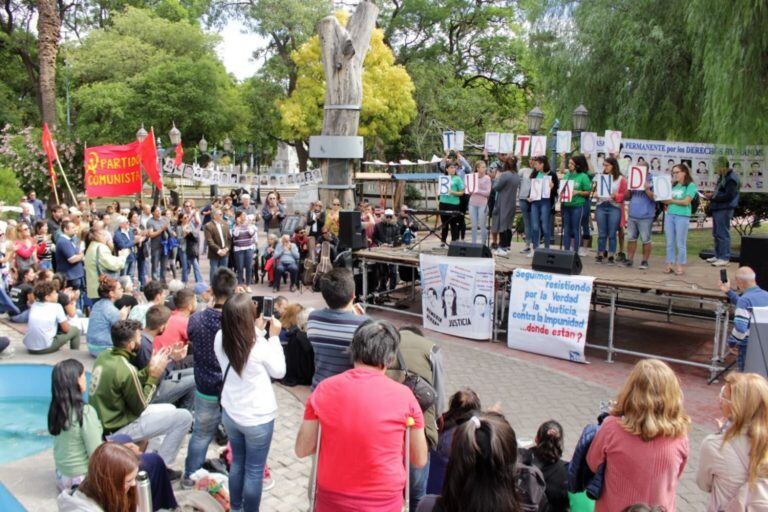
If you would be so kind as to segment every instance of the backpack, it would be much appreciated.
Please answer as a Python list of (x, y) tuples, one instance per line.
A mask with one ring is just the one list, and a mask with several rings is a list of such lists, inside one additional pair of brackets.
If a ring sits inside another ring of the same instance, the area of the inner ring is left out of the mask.
[(520, 450), (519, 457), (515, 469), (515, 483), (522, 512), (536, 512), (547, 509), (548, 501), (546, 495), (546, 482), (540, 469), (533, 464), (530, 452)]

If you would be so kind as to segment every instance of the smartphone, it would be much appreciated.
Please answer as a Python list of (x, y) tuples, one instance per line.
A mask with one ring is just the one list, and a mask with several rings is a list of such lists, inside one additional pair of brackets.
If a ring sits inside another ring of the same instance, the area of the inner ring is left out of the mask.
[(728, 281), (727, 270), (725, 269), (720, 269), (720, 279), (722, 283), (727, 283)]
[(266, 320), (271, 320), (273, 316), (273, 304), (274, 300), (273, 297), (264, 297), (263, 302), (263, 318)]

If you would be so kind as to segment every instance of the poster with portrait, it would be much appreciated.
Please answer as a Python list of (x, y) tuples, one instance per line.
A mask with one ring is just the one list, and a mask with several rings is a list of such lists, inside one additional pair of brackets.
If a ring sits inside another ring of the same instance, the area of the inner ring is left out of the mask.
[(424, 328), (464, 338), (483, 340), (491, 338), (493, 327), (494, 260), (490, 258), (463, 258), (424, 254), (420, 254), (420, 264), (422, 291), (422, 315)]

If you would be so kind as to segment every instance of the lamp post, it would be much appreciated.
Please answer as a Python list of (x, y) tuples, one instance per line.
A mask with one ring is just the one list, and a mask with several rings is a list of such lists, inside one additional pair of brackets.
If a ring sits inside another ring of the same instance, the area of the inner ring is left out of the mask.
[(136, 138), (139, 142), (143, 142), (147, 137), (148, 133), (145, 128), (143, 123), (142, 123), (140, 128), (136, 133)]
[(531, 135), (536, 135), (540, 128), (543, 122), (544, 114), (538, 106), (535, 107), (529, 111), (526, 117), (528, 129)]
[(175, 121), (172, 128), (169, 132), (169, 138), (171, 142), (171, 143), (174, 147), (179, 145), (181, 142), (181, 133), (175, 125)]
[(204, 136), (203, 135), (198, 143), (198, 147), (201, 153), (202, 154), (206, 154), (208, 147), (208, 143)]
[(573, 130), (577, 135), (580, 134), (587, 129), (589, 119), (589, 115), (588, 111), (582, 103), (572, 112), (572, 120)]

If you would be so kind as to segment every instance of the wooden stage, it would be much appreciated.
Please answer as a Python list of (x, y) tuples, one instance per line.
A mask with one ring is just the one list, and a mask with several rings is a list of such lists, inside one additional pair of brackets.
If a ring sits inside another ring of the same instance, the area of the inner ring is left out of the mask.
[[(590, 250), (590, 255), (582, 258), (582, 275), (594, 276), (593, 308), (604, 307), (608, 309), (608, 338), (605, 344), (586, 343), (588, 347), (606, 351), (608, 361), (612, 361), (615, 354), (626, 354), (641, 357), (657, 357), (671, 362), (705, 368), (713, 375), (720, 371), (727, 351), (726, 343), (730, 311), (727, 298), (718, 288), (720, 270), (697, 258), (690, 260), (684, 275), (664, 274), (664, 258), (651, 257), (649, 270), (642, 270), (615, 265), (595, 263), (595, 253)], [(675, 317), (685, 317), (713, 323), (711, 358), (707, 361), (678, 359), (661, 355), (618, 348), (614, 336), (615, 313), (620, 309), (643, 311), (666, 316), (668, 321)], [(508, 256), (494, 256), (496, 277), (496, 298), (494, 308), (494, 341), (502, 340), (509, 308), (516, 309), (522, 305), (508, 303), (512, 273), (517, 268), (531, 269), (532, 259), (521, 253), (523, 244), (514, 244)], [(354, 252), (364, 270), (371, 264), (384, 263), (413, 268), (419, 268), (419, 254), (447, 255), (447, 248), (440, 248), (435, 240), (414, 250), (403, 247), (381, 247)], [(368, 286), (366, 270), (363, 275), (363, 299), (369, 306), (392, 310), (402, 314), (422, 316), (418, 281), (404, 282), (392, 296), (400, 298), (396, 308), (381, 304), (391, 294), (372, 292)], [(736, 264), (727, 268), (731, 277), (736, 269)], [(635, 265), (639, 264), (639, 258), (636, 254)]]

